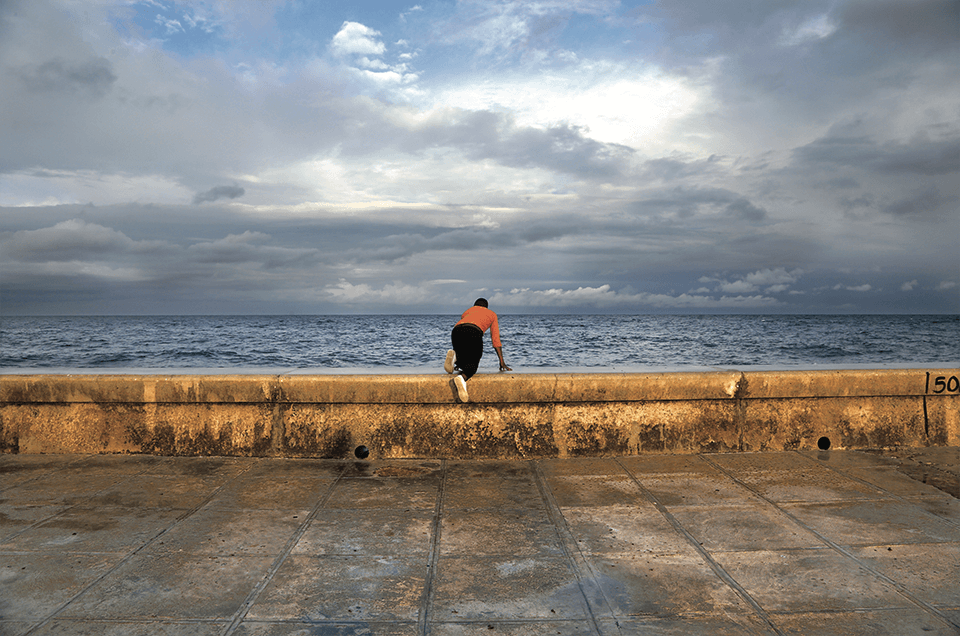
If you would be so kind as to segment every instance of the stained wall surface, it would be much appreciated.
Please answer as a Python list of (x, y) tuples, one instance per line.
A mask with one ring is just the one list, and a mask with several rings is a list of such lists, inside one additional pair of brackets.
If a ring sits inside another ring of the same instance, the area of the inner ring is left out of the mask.
[(559, 373), (477, 375), (469, 381), (470, 402), (460, 403), (449, 376), (436, 374), (400, 375), (314, 375), (14, 374), (0, 375), (0, 453), (140, 453), (162, 455), (199, 455), (339, 458), (351, 455), (360, 444), (370, 449), (370, 458), (523, 458), (813, 449), (829, 444), (832, 449), (950, 446), (960, 445), (960, 369), (774, 370), (625, 373)]

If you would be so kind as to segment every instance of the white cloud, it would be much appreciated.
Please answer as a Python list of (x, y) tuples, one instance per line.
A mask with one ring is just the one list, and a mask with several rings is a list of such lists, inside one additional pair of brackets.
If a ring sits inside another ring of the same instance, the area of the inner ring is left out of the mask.
[(826, 14), (821, 14), (808, 19), (794, 28), (784, 28), (780, 43), (784, 46), (795, 46), (809, 43), (824, 39), (835, 33), (838, 27), (836, 23)]
[(911, 291), (918, 285), (918, 281), (915, 279), (910, 281), (906, 282), (901, 285), (901, 291)]
[(345, 21), (338, 32), (331, 40), (331, 50), (338, 56), (355, 55), (382, 55), (386, 49), (385, 45), (379, 40), (380, 32), (357, 22)]
[(382, 33), (362, 24), (348, 21), (344, 23), (340, 30), (332, 39), (330, 45), (331, 51), (340, 58), (346, 58), (347, 65), (354, 77), (360, 80), (362, 84), (373, 89), (376, 94), (385, 94), (393, 100), (405, 102), (419, 95), (421, 91), (415, 86), (420, 77), (411, 70), (408, 61), (413, 57), (409, 54), (399, 55), (400, 63), (390, 64), (380, 58), (386, 51), (386, 45), (379, 39)]
[[(750, 293), (758, 291), (762, 287), (766, 287), (765, 292), (770, 293), (781, 293), (788, 290), (792, 284), (796, 283), (804, 271), (796, 268), (788, 273), (784, 267), (759, 270), (748, 274), (741, 279), (731, 282), (723, 280), (718, 280), (718, 289), (726, 293)], [(701, 278), (701, 282), (710, 282), (718, 279)]]
[(20, 170), (0, 175), (0, 205), (11, 205), (31, 207), (64, 204), (83, 204), (108, 205), (143, 200), (159, 203), (174, 204), (189, 200), (192, 195), (188, 188), (176, 180), (164, 175), (145, 173), (115, 173), (91, 170), (35, 170)]
[(744, 280), (752, 284), (760, 286), (764, 285), (785, 284), (795, 283), (803, 273), (803, 270), (797, 269), (787, 272), (784, 267), (779, 268), (758, 270), (747, 275)]
[(422, 287), (397, 282), (386, 284), (378, 288), (365, 283), (359, 284), (354, 284), (342, 279), (335, 284), (325, 286), (321, 296), (326, 297), (348, 306), (378, 306), (389, 305), (412, 306), (421, 305), (433, 300), (433, 293)]
[(873, 287), (869, 284), (864, 284), (857, 286), (852, 286), (837, 284), (832, 289), (836, 291), (840, 290), (844, 290), (856, 292), (869, 292)]
[(723, 282), (717, 287), (722, 291), (726, 293), (750, 293), (758, 290), (757, 286), (747, 281), (741, 280), (731, 282)]
[(165, 27), (167, 35), (171, 35), (180, 32), (186, 32), (182, 25), (178, 20), (166, 18), (158, 14), (156, 17), (155, 22), (159, 25)]
[(407, 17), (414, 13), (421, 12), (425, 9), (420, 5), (415, 5), (404, 11), (399, 14), (400, 20), (404, 22), (407, 20)]
[(780, 305), (778, 300), (758, 295), (748, 296), (723, 296), (716, 298), (704, 295), (690, 294), (675, 295), (643, 293), (624, 293), (613, 290), (610, 285), (606, 284), (598, 287), (579, 287), (575, 289), (554, 288), (543, 290), (535, 290), (528, 288), (516, 288), (507, 293), (498, 291), (489, 298), (490, 302), (499, 306), (536, 308), (541, 307), (566, 308), (593, 307), (604, 309), (626, 309), (650, 307), (658, 309), (726, 309), (771, 308)]
[[(545, 127), (564, 124), (583, 127), (589, 137), (602, 142), (622, 144), (654, 153), (667, 142), (672, 149), (687, 148), (682, 130), (670, 137), (673, 127), (696, 108), (706, 106), (710, 98), (703, 86), (686, 77), (670, 75), (648, 67), (599, 61), (584, 61), (562, 70), (541, 72), (535, 75), (498, 73), (495, 77), (473, 77), (467, 82), (446, 87), (431, 94), (429, 109), (436, 110), (453, 107), (470, 111), (485, 110), (509, 113), (518, 126)], [(699, 152), (703, 149), (701, 144), (691, 148)]]
[(540, 0), (533, 2), (522, 0), (464, 0), (458, 3), (456, 14), (441, 27), (441, 32), (448, 42), (457, 43), (472, 40), (479, 46), (479, 55), (484, 56), (496, 53), (505, 56), (519, 52), (533, 52), (535, 56), (554, 47), (554, 39), (550, 34), (553, 26), (565, 23), (573, 13), (597, 16), (605, 16), (613, 12), (619, 3), (614, 0)]

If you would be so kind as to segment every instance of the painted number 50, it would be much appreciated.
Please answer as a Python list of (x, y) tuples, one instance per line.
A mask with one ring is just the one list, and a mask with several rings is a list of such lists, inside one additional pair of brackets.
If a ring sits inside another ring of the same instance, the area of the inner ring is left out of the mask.
[[(932, 393), (937, 394), (946, 392), (951, 393), (955, 393), (960, 392), (960, 379), (956, 376), (938, 376), (933, 378), (932, 389)], [(926, 390), (927, 394), (931, 392), (931, 377), (928, 371), (927, 375)]]

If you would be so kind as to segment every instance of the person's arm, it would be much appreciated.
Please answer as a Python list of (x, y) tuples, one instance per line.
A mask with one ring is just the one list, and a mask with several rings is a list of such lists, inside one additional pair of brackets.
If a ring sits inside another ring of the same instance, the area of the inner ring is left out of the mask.
[(493, 314), (493, 320), (490, 328), (492, 344), (498, 356), (499, 361), (500, 371), (511, 371), (512, 369), (507, 366), (504, 361), (500, 339), (498, 320), (495, 314)]
[(502, 346), (498, 346), (494, 348), (498, 356), (499, 360), (500, 371), (512, 371), (512, 368), (508, 367), (504, 361), (502, 350)]

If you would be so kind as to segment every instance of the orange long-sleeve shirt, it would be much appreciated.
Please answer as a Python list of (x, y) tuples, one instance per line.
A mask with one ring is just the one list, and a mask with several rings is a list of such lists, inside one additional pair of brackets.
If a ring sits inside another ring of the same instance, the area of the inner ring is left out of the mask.
[(463, 313), (460, 320), (457, 325), (466, 323), (475, 325), (485, 332), (489, 329), (491, 334), (492, 343), (494, 347), (500, 347), (501, 345), (498, 323), (497, 314), (487, 308), (480, 306), (472, 306)]

